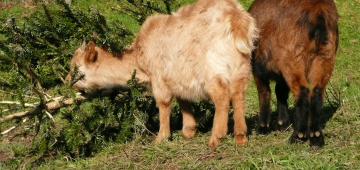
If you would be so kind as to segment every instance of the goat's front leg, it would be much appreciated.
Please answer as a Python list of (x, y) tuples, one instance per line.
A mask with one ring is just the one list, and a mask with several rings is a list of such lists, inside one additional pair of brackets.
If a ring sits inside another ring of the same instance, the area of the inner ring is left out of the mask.
[(156, 101), (157, 106), (159, 109), (159, 114), (160, 128), (157, 136), (155, 140), (157, 142), (159, 142), (167, 138), (171, 138), (170, 127), (170, 123), (171, 105), (171, 101), (172, 97), (170, 91), (166, 88), (165, 87), (167, 86), (161, 86), (161, 83), (157, 84), (152, 84), (153, 90), (153, 94)]
[(158, 134), (156, 138), (156, 142), (159, 142), (167, 138), (169, 138), (171, 137), (170, 128), (170, 120), (171, 106), (171, 102), (157, 101), (156, 102), (159, 109), (159, 113), (160, 127)]

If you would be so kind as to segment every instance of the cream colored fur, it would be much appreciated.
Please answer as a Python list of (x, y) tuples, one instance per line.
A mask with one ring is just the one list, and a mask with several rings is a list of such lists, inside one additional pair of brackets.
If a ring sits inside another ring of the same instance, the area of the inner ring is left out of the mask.
[(86, 47), (80, 47), (75, 53), (71, 63), (71, 68), (77, 65), (80, 71), (85, 73), (85, 79), (74, 84), (74, 88), (81, 89), (86, 89), (124, 85), (131, 77), (133, 70), (137, 70), (137, 80), (148, 83), (159, 108), (160, 128), (156, 141), (160, 141), (171, 136), (169, 122), (171, 107), (171, 100), (174, 95), (179, 102), (183, 115), (183, 137), (188, 138), (193, 137), (196, 127), (196, 123), (189, 104), (192, 100), (201, 99), (212, 99), (216, 108), (211, 138), (208, 146), (213, 148), (218, 146), (220, 139), (226, 136), (229, 104), (232, 99), (235, 122), (234, 133), (236, 145), (245, 145), (247, 130), (245, 120), (245, 93), (251, 73), (250, 66), (250, 58), (253, 47), (253, 42), (257, 36), (257, 30), (253, 19), (236, 0), (199, 0), (194, 3), (183, 7), (171, 15), (157, 14), (149, 17), (143, 24), (132, 45), (121, 56), (117, 57), (99, 48), (95, 47), (93, 41)]

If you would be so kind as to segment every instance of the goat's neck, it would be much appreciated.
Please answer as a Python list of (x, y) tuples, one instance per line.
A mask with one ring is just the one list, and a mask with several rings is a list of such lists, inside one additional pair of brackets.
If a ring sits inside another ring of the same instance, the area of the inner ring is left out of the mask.
[(122, 68), (123, 66), (129, 76), (129, 78), (127, 81), (131, 79), (131, 77), (134, 73), (135, 70), (136, 72), (136, 73), (135, 77), (137, 81), (142, 82), (148, 82), (149, 80), (148, 76), (139, 66), (137, 59), (137, 51), (133, 50), (134, 51), (129, 51), (125, 50), (123, 53), (121, 58), (120, 59), (122, 64), (121, 65)]
[(97, 77), (101, 79), (101, 82), (103, 82), (105, 86), (119, 85), (126, 86), (128, 81), (131, 80), (133, 74), (136, 69), (136, 72), (135, 79), (140, 82), (147, 82), (149, 79), (147, 75), (140, 68), (137, 62), (136, 55), (137, 52), (134, 50), (130, 51), (126, 49), (120, 57), (111, 57), (103, 60), (102, 64), (103, 65), (98, 68), (100, 69), (101, 68), (103, 70), (98, 70), (100, 75), (96, 76)]

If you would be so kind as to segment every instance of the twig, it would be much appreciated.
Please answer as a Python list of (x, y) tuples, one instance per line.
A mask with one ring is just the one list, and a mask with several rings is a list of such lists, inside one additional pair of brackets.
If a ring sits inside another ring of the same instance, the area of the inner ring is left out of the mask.
[[(14, 125), (16, 126), (13, 126), (7, 130), (6, 130), (2, 132), (1, 131), (1, 135), (4, 135), (8, 133), (12, 130), (14, 129), (19, 125)], [(24, 119), (23, 122), (26, 122), (27, 120), (28, 119)]]
[(61, 75), (55, 68), (56, 67), (52, 67), (52, 68), (54, 72), (63, 83), (64, 84), (66, 84), (66, 82)]
[(57, 139), (55, 138), (53, 139), (55, 140), (54, 143), (53, 143), (49, 146), (51, 147), (57, 143)]
[(44, 90), (39, 91), (38, 89), (33, 86), (31, 86), (32, 90), (39, 96), (40, 100), (40, 105), (41, 105), (45, 104), (46, 100), (45, 95), (44, 94), (46, 93), (42, 93), (43, 91)]
[(11, 109), (6, 109), (2, 110), (2, 112), (6, 112), (10, 110)]
[(139, 123), (151, 134), (155, 137), (157, 136), (149, 130), (147, 128), (135, 115), (134, 113), (133, 115), (138, 122)]
[[(335, 89), (332, 83), (330, 81), (329, 85), (330, 84), (331, 89), (329, 89), (325, 90), (325, 92), (326, 96), (325, 94), (326, 99), (332, 108), (336, 109), (338, 107), (342, 105), (341, 98), (341, 91), (339, 89)], [(333, 102), (331, 101), (329, 93), (331, 94), (332, 98), (336, 99), (335, 100), (335, 102)]]
[[(16, 60), (16, 64), (21, 67), (24, 68), (32, 79), (32, 80), (36, 82), (37, 85), (41, 92), (42, 91), (43, 93), (44, 89), (41, 84), (39, 78), (33, 70), (29, 67), (28, 67), (25, 65), (17, 61)], [(33, 89), (37, 91), (37, 90), (34, 86)]]
[(12, 127), (7, 130), (6, 130), (2, 132), (1, 131), (1, 135), (5, 135), (6, 134), (17, 127), (18, 126), (12, 126)]
[(284, 132), (288, 130), (292, 125), (291, 123), (284, 131)]
[[(0, 104), (15, 104), (20, 105), (21, 103), (20, 102), (12, 101), (0, 101)], [(36, 107), (36, 104), (39, 104), (37, 103), (31, 104), (25, 103), (24, 106), (27, 107)]]
[(45, 114), (51, 119), (52, 119), (53, 122), (55, 122), (55, 120), (51, 114), (47, 111), (45, 111)]
[(126, 152), (123, 148), (121, 148), (125, 154), (127, 158), (129, 158), (128, 154)]
[(325, 94), (327, 94), (325, 96), (327, 101), (333, 109), (337, 109), (336, 108), (331, 101), (328, 94), (327, 90), (325, 90)]

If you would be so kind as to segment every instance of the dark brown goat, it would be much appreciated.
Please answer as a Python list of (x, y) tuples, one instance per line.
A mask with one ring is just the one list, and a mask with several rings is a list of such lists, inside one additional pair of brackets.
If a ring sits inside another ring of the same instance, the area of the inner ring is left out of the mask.
[(310, 146), (324, 146), (324, 139), (319, 118), (323, 104), (325, 86), (327, 85), (333, 70), (338, 43), (338, 16), (336, 7), (333, 0), (255, 0), (251, 6), (249, 11), (255, 19), (260, 30), (260, 35), (256, 49), (253, 53), (252, 66), (254, 76), (257, 87), (260, 107), (259, 120), (257, 127), (257, 132), (261, 134), (267, 134), (270, 130), (270, 97), (271, 91), (269, 85), (269, 80), (275, 80), (276, 84), (275, 91), (277, 99), (277, 105), (278, 115), (276, 123), (276, 129), (283, 130), (289, 126), (288, 105), (287, 103), (289, 91), (291, 91), (295, 99), (295, 116), (294, 131), (289, 141), (292, 143), (298, 140), (305, 141), (310, 139)]

